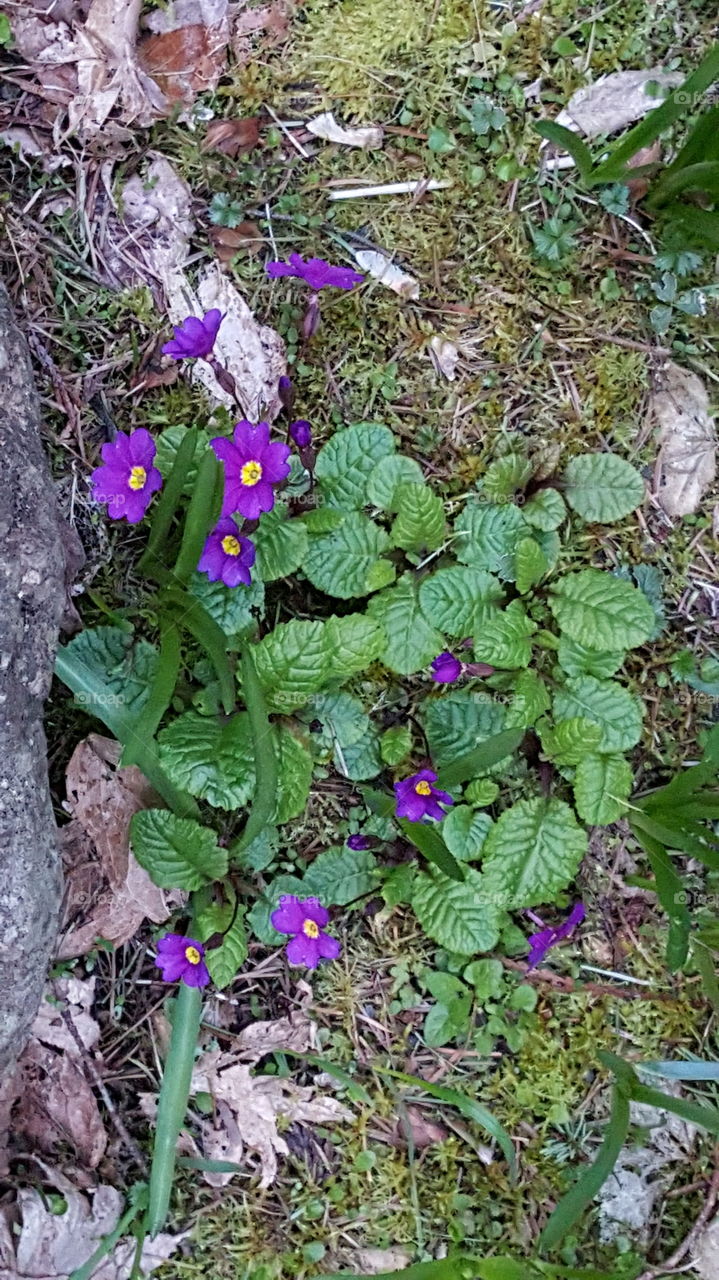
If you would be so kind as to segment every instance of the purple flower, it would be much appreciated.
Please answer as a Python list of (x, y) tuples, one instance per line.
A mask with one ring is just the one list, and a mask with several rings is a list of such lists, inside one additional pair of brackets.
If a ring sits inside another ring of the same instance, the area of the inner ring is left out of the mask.
[(205, 949), (199, 941), (182, 935), (169, 933), (163, 936), (158, 942), (156, 964), (161, 970), (163, 980), (169, 982), (181, 980), (188, 986), (199, 987), (207, 985), (210, 981), (210, 974), (204, 961)]
[(437, 779), (436, 773), (426, 768), (410, 777), (394, 784), (397, 801), (396, 815), (417, 822), (429, 818), (439, 820), (445, 816), (440, 804), (453, 805), (453, 798), (447, 793), (433, 786)]
[(312, 258), (306, 261), (298, 253), (291, 253), (288, 262), (274, 261), (266, 264), (267, 274), (272, 278), (287, 276), (301, 278), (314, 290), (319, 290), (325, 287), (334, 287), (346, 290), (352, 289), (355, 285), (363, 282), (364, 276), (349, 268), (334, 266), (322, 259)]
[(163, 483), (160, 471), (153, 466), (156, 450), (155, 444), (149, 432), (141, 427), (128, 436), (120, 431), (112, 442), (104, 444), (101, 451), (104, 464), (92, 472), (91, 480), (95, 502), (108, 503), (108, 515), (115, 519), (125, 518), (130, 523), (137, 523), (142, 519), (153, 494), (161, 488)]
[(162, 346), (162, 353), (168, 355), (177, 360), (189, 358), (207, 357), (213, 349), (223, 317), (222, 312), (218, 309), (212, 309), (204, 315), (202, 319), (190, 315), (179, 325), (174, 327), (174, 339)]
[(295, 391), (291, 380), (288, 375), (283, 375), (279, 378), (278, 387), (278, 396), (283, 407), (288, 413), (290, 412), (295, 398)]
[(302, 900), (293, 895), (280, 897), (278, 908), (270, 914), (270, 922), (278, 932), (294, 935), (286, 947), (287, 958), (291, 964), (313, 969), (318, 966), (320, 959), (336, 959), (340, 953), (340, 944), (337, 939), (323, 932), (323, 928), (329, 921), (329, 911), (314, 897)]
[(452, 683), (462, 675), (463, 665), (450, 651), (444, 651), (435, 658), (431, 664), (432, 680), (441, 683)]
[(354, 834), (349, 836), (346, 842), (347, 847), (354, 851), (363, 851), (369, 849), (372, 843), (371, 839), (364, 835), (360, 834)]
[(297, 446), (301, 449), (309, 447), (312, 442), (312, 433), (311, 424), (305, 420), (297, 420), (291, 424), (289, 429), (290, 435)]
[[(573, 907), (563, 924), (557, 927), (547, 926), (529, 937), (529, 946), (528, 965), (530, 969), (541, 963), (547, 952), (559, 942), (569, 936), (576, 926), (582, 922), (585, 916), (585, 909), (582, 903), (578, 902)], [(539, 918), (534, 917), (538, 923), (542, 923)]]
[(249, 539), (240, 536), (237, 525), (232, 517), (222, 517), (207, 538), (198, 566), (198, 571), (206, 574), (211, 582), (222, 581), (226, 587), (235, 587), (242, 583), (249, 586), (251, 582), (251, 568), (255, 561), (255, 547)]
[(211, 445), (217, 457), (225, 464), (225, 484), (223, 504), (221, 513), (223, 517), (238, 512), (247, 519), (257, 519), (262, 512), (270, 511), (274, 504), (274, 494), (272, 486), (286, 479), (290, 472), (288, 461), (290, 447), (282, 443), (270, 443), (268, 423), (260, 423), (256, 426), (244, 420), (236, 425), (232, 442), (224, 437), (213, 438)]

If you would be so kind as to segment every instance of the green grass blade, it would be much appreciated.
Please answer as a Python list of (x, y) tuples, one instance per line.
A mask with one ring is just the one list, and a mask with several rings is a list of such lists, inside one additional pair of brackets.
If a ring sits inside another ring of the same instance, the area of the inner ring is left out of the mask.
[(674, 1079), (682, 1081), (711, 1082), (719, 1081), (719, 1062), (668, 1060), (654, 1060), (638, 1064), (643, 1070), (659, 1075), (666, 1079)]
[(635, 1101), (673, 1113), (688, 1122), (703, 1128), (715, 1135), (719, 1135), (719, 1109), (702, 1105), (680, 1098), (676, 1098), (652, 1087), (637, 1082), (632, 1088), (631, 1097)]
[(719, 193), (719, 161), (702, 161), (662, 175), (653, 185), (647, 204), (652, 209), (660, 207), (684, 191), (703, 191), (715, 198)]
[(668, 849), (678, 851), (697, 858), (711, 869), (719, 870), (719, 856), (710, 845), (697, 838), (691, 831), (668, 824), (669, 820), (658, 822), (644, 813), (634, 812), (631, 817), (631, 828), (646, 832), (652, 839), (659, 842)]
[(161, 636), (157, 668), (144, 708), (136, 720), (133, 738), (126, 744), (121, 761), (121, 766), (137, 764), (136, 755), (139, 743), (149, 743), (154, 737), (160, 722), (171, 701), (176, 685), (181, 659), (179, 633), (173, 622), (164, 626)]
[(138, 564), (140, 572), (161, 582), (170, 571), (169, 563), (164, 562), (163, 551), (193, 462), (198, 440), (198, 429), (190, 428), (180, 443), (173, 466), (158, 500), (152, 520), (147, 546)]
[(387, 1075), (413, 1087), (418, 1088), (445, 1103), (453, 1106), (467, 1118), (473, 1121), (487, 1132), (499, 1145), (508, 1163), (512, 1181), (516, 1181), (517, 1173), (516, 1157), (510, 1136), (498, 1120), (484, 1106), (465, 1094), (451, 1088), (431, 1083), (421, 1078), (388, 1068), (374, 1067), (381, 1074)]
[(645, 851), (655, 878), (655, 888), (660, 904), (670, 920), (670, 927), (666, 953), (667, 964), (671, 972), (677, 972), (686, 961), (691, 925), (691, 918), (686, 905), (683, 884), (663, 844), (653, 839), (630, 819), (630, 827), (635, 838)]
[(220, 463), (212, 450), (208, 450), (201, 462), (186, 517), (180, 549), (173, 571), (174, 579), (184, 587), (197, 568), (208, 534), (216, 522), (221, 504), (222, 471)]
[(666, 173), (672, 173), (701, 161), (719, 160), (719, 106), (714, 106), (703, 112), (691, 130), (684, 144), (666, 170)]
[(406, 838), (432, 863), (441, 871), (451, 879), (461, 882), (465, 878), (463, 869), (450, 852), (438, 832), (431, 826), (416, 822), (411, 822), (406, 819), (399, 819), (399, 825)]
[(349, 1272), (335, 1273), (324, 1273), (317, 1280), (474, 1280), (483, 1273), (467, 1269), (474, 1266), (476, 1261), (462, 1255), (455, 1258), (448, 1258), (415, 1264), (399, 1271), (370, 1275), (357, 1275)]
[(100, 1262), (112, 1252), (119, 1241), (126, 1233), (133, 1222), (141, 1211), (146, 1207), (147, 1198), (146, 1192), (136, 1195), (134, 1201), (121, 1217), (113, 1231), (104, 1236), (95, 1250), (86, 1262), (70, 1274), (67, 1280), (91, 1280), (96, 1273)]
[(702, 988), (707, 999), (715, 1011), (719, 1013), (719, 983), (717, 979), (712, 952), (696, 935), (691, 942), (692, 957), (700, 974)]
[(175, 587), (169, 587), (163, 595), (163, 602), (172, 607), (175, 624), (188, 630), (205, 650), (215, 670), (220, 686), (220, 693), (225, 714), (231, 714), (235, 705), (235, 685), (233, 673), (226, 651), (227, 639), (224, 633), (199, 602), (185, 592)]
[(445, 788), (450, 788), (472, 779), (480, 773), (513, 753), (521, 743), (525, 735), (525, 729), (513, 728), (502, 732), (488, 739), (472, 751), (460, 757), (451, 764), (439, 770), (438, 777), (438, 786)]
[(698, 242), (714, 251), (719, 251), (719, 212), (701, 209), (688, 204), (678, 204), (665, 208), (664, 212), (665, 216), (670, 217), (674, 223), (680, 224), (685, 233), (692, 237), (692, 243)]
[(181, 983), (175, 1002), (170, 1045), (165, 1065), (159, 1098), (150, 1182), (147, 1231), (152, 1238), (162, 1229), (168, 1214), (176, 1160), (176, 1144), (186, 1116), (194, 1058), (202, 1014), (202, 995), (200, 989)]
[(586, 182), (590, 177), (594, 162), (591, 152), (586, 144), (577, 133), (551, 120), (541, 120), (534, 123), (534, 128), (544, 138), (565, 150), (572, 158), (582, 179)]
[(229, 850), (230, 858), (238, 856), (262, 831), (272, 821), (277, 803), (278, 765), (275, 727), (269, 720), (265, 695), (257, 674), (251, 648), (246, 646), (241, 656), (242, 688), (249, 717), (254, 750), (256, 784), (250, 814), (242, 834)]

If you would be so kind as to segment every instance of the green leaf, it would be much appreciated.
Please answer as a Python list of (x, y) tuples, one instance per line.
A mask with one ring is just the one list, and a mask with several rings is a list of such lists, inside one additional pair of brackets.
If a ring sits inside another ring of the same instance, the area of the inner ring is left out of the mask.
[(564, 473), (565, 488), (564, 492), (567, 502), (584, 520), (594, 523), (611, 523), (623, 519), (636, 509), (644, 499), (645, 491), (644, 481), (638, 471), (626, 461), (610, 453), (581, 454), (570, 461)]
[(383, 733), (380, 740), (380, 753), (382, 761), (391, 767), (397, 766), (409, 755), (412, 749), (412, 733), (410, 727), (406, 725), (390, 728)]
[(458, 979), (449, 974), (441, 972), (431, 972), (425, 975), (425, 983), (437, 1003), (431, 1007), (425, 1019), (423, 1030), (423, 1037), (426, 1044), (432, 1047), (440, 1047), (468, 1031), (469, 1016), (473, 999), (472, 992)]
[(551, 120), (544, 119), (534, 122), (534, 127), (541, 136), (569, 154), (574, 161), (580, 175), (583, 179), (587, 179), (591, 173), (594, 164), (591, 152), (585, 143), (577, 133)]
[(484, 848), (483, 875), (485, 892), (508, 910), (528, 907), (550, 901), (572, 880), (587, 849), (587, 834), (578, 824), (570, 807), (563, 800), (539, 798), (519, 801), (503, 812), (488, 834)]
[(401, 455), (390, 454), (382, 459), (370, 473), (366, 490), (366, 501), (373, 506), (390, 512), (396, 509), (394, 497), (397, 486), (401, 484), (424, 484), (424, 478), (420, 465), (412, 458)]
[(463, 862), (474, 861), (480, 854), (487, 835), (493, 824), (492, 820), (487, 814), (475, 811), (468, 805), (456, 805), (448, 813), (442, 824), (442, 836), (447, 847), (456, 858)]
[(513, 699), (507, 712), (506, 720), (508, 727), (516, 726), (523, 728), (534, 726), (545, 711), (549, 709), (551, 701), (546, 685), (532, 669), (520, 673), (516, 680)]
[[(451, 773), (449, 766), (455, 765), (458, 757), (469, 757), (474, 750), (505, 729), (505, 708), (487, 694), (459, 688), (448, 695), (426, 699), (420, 710), (420, 718), (427, 735), (430, 754), (445, 786), (453, 784), (447, 780)], [(470, 764), (470, 772), (455, 780), (460, 782), (477, 775), (482, 769)]]
[(220, 946), (208, 950), (205, 957), (207, 966), (214, 984), (220, 990), (230, 985), (246, 960), (248, 953), (248, 944), (243, 907), (238, 907), (232, 923), (226, 933)]
[(335, 530), (341, 525), (346, 517), (346, 513), (338, 509), (325, 506), (319, 506), (306, 512), (299, 518), (310, 534), (316, 534), (327, 533)]
[(335, 767), (340, 774), (354, 781), (363, 781), (374, 777), (383, 769), (379, 749), (379, 742), (373, 726), (371, 726), (369, 735), (362, 740), (345, 747), (336, 744), (334, 754)]
[(545, 755), (557, 765), (573, 767), (588, 755), (595, 755), (598, 751), (603, 738), (603, 731), (599, 724), (580, 716), (562, 720), (555, 726), (551, 726), (547, 723), (542, 723), (540, 729), (542, 748)]
[(330, 652), (324, 622), (293, 619), (276, 627), (253, 648), (258, 677), (266, 693), (269, 709), (286, 714), (304, 705), (314, 693), (318, 692), (332, 673)]
[[(349, 512), (339, 527), (331, 533), (313, 538), (304, 561), (304, 572), (315, 587), (329, 595), (345, 599), (367, 595), (373, 587), (367, 580), (374, 569), (377, 586), (386, 585), (376, 578), (376, 566), (379, 559), (392, 545), (389, 537), (378, 525), (359, 512)], [(394, 576), (393, 566), (386, 561), (382, 573)]]
[(504, 502), (511, 498), (518, 490), (523, 490), (532, 473), (532, 464), (520, 454), (508, 454), (493, 461), (487, 469), (482, 479), (482, 491), (492, 501)]
[(441, 787), (446, 788), (461, 784), (483, 771), (491, 769), (511, 756), (524, 738), (524, 727), (508, 729), (485, 739), (480, 745), (467, 753), (456, 758), (450, 763), (441, 767), (438, 780)]
[(467, 802), (476, 807), (486, 807), (494, 803), (499, 794), (499, 787), (490, 779), (476, 779), (467, 786), (464, 794)]
[(555, 695), (553, 703), (554, 718), (558, 721), (583, 717), (598, 725), (603, 732), (598, 749), (601, 753), (623, 752), (634, 746), (640, 740), (643, 711), (641, 703), (626, 688), (613, 681), (599, 680), (589, 675), (568, 679), (564, 688), (560, 688)]
[(419, 588), (419, 601), (426, 620), (448, 636), (463, 638), (475, 634), (489, 618), (495, 616), (498, 608), (504, 601), (504, 592), (498, 580), (489, 573), (468, 567), (455, 566), (450, 568), (441, 569), (423, 580)]
[(359, 742), (371, 732), (371, 724), (361, 702), (356, 698), (344, 692), (334, 692), (319, 695), (313, 698), (311, 704), (301, 712), (299, 718), (308, 723), (319, 722), (320, 729), (313, 728), (311, 741), (315, 750), (329, 758), (337, 741), (343, 749)]
[(255, 578), (248, 587), (242, 584), (230, 589), (221, 582), (210, 582), (205, 574), (195, 573), (188, 584), (189, 593), (198, 600), (206, 612), (222, 630), (228, 640), (237, 648), (236, 641), (255, 630), (257, 621), (254, 610), (261, 616), (264, 611), (264, 584)]
[(220, 688), (220, 694), (224, 712), (229, 715), (233, 711), (235, 703), (233, 670), (227, 658), (228, 643), (225, 634), (207, 613), (199, 602), (185, 591), (171, 586), (165, 590), (163, 597), (172, 610), (171, 616), (178, 627), (182, 627), (194, 637), (206, 652), (215, 670)]
[(383, 627), (386, 637), (386, 645), (383, 655), (383, 662), (390, 670), (403, 674), (411, 674), (424, 668), (443, 649), (443, 636), (427, 622), (420, 608), (415, 583), (409, 574), (402, 577), (395, 586), (370, 599), (367, 612)]
[(597, 756), (587, 755), (578, 764), (573, 784), (575, 804), (580, 817), (591, 825), (606, 825), (617, 821), (627, 810), (627, 802), (632, 789), (633, 773), (629, 764), (622, 755)]
[(527, 615), (521, 602), (515, 599), (504, 610), (484, 623), (479, 634), (474, 641), (474, 653), (477, 661), (486, 662), (496, 667), (512, 669), (526, 667), (530, 664), (532, 650), (529, 638), (536, 632), (536, 625)]
[(370, 593), (378, 591), (388, 586), (395, 580), (396, 574), (396, 570), (394, 564), (390, 561), (386, 559), (379, 559), (372, 565), (367, 574), (365, 582), (366, 593)]
[(643, 593), (629, 583), (600, 570), (589, 568), (562, 578), (551, 587), (550, 606), (562, 631), (580, 645), (603, 652), (636, 647), (646, 642), (654, 629), (655, 619), (653, 610)]
[[(144, 639), (135, 639), (132, 632), (111, 625), (84, 629), (64, 647), (63, 652), (82, 663), (88, 673), (101, 681), (103, 688), (102, 697), (128, 720), (139, 716), (144, 709), (157, 668), (158, 650)], [(92, 691), (89, 687), (87, 692), (76, 696), (77, 703), (90, 714), (99, 714), (93, 705)]]
[(611, 677), (623, 663), (625, 655), (624, 650), (609, 651), (605, 652), (589, 648), (562, 634), (557, 651), (557, 657), (561, 667), (568, 676), (590, 675), (601, 679)]
[(533, 586), (540, 582), (549, 569), (549, 563), (542, 548), (534, 538), (526, 537), (519, 540), (515, 555), (515, 573), (517, 589), (521, 594), (525, 594)]
[[(180, 444), (187, 435), (190, 428), (178, 425), (167, 428), (156, 437), (156, 453), (154, 464), (162, 474), (163, 480), (167, 480), (174, 465)], [(195, 429), (196, 433), (195, 459), (200, 459), (209, 446), (209, 436), (207, 432), (201, 429)], [(187, 473), (182, 490), (183, 494), (190, 494), (193, 490), (197, 479), (198, 461), (193, 461)]]
[(323, 494), (330, 506), (359, 509), (368, 501), (367, 494), (368, 480), (380, 459), (392, 454), (395, 449), (395, 440), (391, 431), (385, 426), (375, 423), (360, 423), (336, 432), (318, 453), (315, 468), (315, 474)]
[(377, 887), (380, 879), (380, 872), (374, 855), (369, 850), (352, 850), (343, 845), (330, 848), (318, 855), (302, 879), (302, 896), (316, 896), (326, 905), (344, 906), (370, 893)]
[(330, 616), (325, 625), (326, 642), (332, 681), (342, 682), (350, 676), (367, 668), (384, 650), (386, 639), (383, 627), (375, 618), (357, 613), (342, 617)]
[(312, 758), (306, 746), (290, 728), (280, 724), (278, 734), (278, 781), (279, 795), (273, 821), (280, 825), (301, 814), (305, 809), (310, 789), (313, 767)]
[(424, 483), (404, 483), (397, 486), (394, 496), (397, 512), (390, 534), (393, 544), (409, 551), (435, 550), (441, 546), (447, 534), (447, 527), (442, 500)]
[(217, 847), (215, 833), (191, 819), (178, 817), (167, 810), (147, 809), (134, 814), (131, 823), (131, 843), (135, 858), (160, 888), (176, 888), (195, 891), (205, 884), (224, 877), (227, 873), (227, 851)]
[(306, 523), (298, 519), (289, 519), (286, 504), (276, 503), (272, 510), (261, 514), (258, 527), (251, 537), (256, 549), (256, 572), (265, 583), (290, 576), (302, 565), (309, 545), (309, 536)]
[(224, 724), (218, 717), (201, 716), (193, 710), (174, 719), (158, 736), (161, 763), (173, 783), (214, 806), (229, 810), (243, 807), (250, 799), (254, 784), (254, 765), (249, 723), (245, 714), (237, 714)]
[(399, 822), (399, 826), (406, 839), (416, 847), (430, 863), (451, 880), (459, 882), (464, 881), (464, 871), (449, 851), (436, 826), (420, 822), (411, 822), (403, 818)]
[(539, 491), (526, 502), (522, 509), (522, 513), (526, 522), (531, 526), (541, 531), (548, 532), (555, 530), (561, 525), (567, 514), (565, 503), (559, 492), (551, 487)]
[(497, 943), (499, 935), (499, 910), (487, 893), (483, 875), (467, 866), (464, 880), (458, 883), (434, 868), (418, 874), (415, 880), (412, 896), (412, 908), (427, 935), (447, 950), (460, 955), (473, 955), (478, 952), (491, 950)]
[(481, 1003), (491, 1000), (499, 1000), (503, 996), (505, 971), (501, 961), (496, 959), (485, 958), (471, 962), (463, 971), (463, 978), (474, 986), (476, 996)]
[(457, 537), (457, 556), (460, 561), (470, 564), (473, 568), (486, 570), (510, 581), (514, 581), (514, 561), (519, 541), (531, 532), (518, 507), (508, 504), (500, 506), (483, 503), (468, 503), (455, 522), (455, 533)]

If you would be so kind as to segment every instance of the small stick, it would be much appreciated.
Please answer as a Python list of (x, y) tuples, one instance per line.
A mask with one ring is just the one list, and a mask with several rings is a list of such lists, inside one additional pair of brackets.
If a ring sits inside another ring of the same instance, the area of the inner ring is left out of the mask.
[(293, 135), (288, 128), (279, 118), (269, 105), (265, 102), (264, 107), (275, 123), (281, 130), (285, 136), (302, 157), (306, 159), (310, 158), (310, 154)]
[(447, 189), (453, 185), (451, 180), (422, 180), (383, 184), (375, 186), (351, 188), (347, 188), (330, 192), (328, 197), (331, 201), (387, 195), (412, 193), (413, 194), (421, 194), (425, 191), (433, 191)]
[(691, 1269), (692, 1264), (679, 1265), (686, 1254), (691, 1251), (706, 1224), (714, 1211), (719, 1193), (719, 1165), (717, 1161), (719, 1154), (719, 1147), (715, 1147), (713, 1154), (715, 1166), (707, 1192), (707, 1196), (699, 1216), (683, 1241), (669, 1258), (662, 1264), (655, 1267), (650, 1267), (639, 1276), (637, 1280), (651, 1280), (669, 1274)]
[(147, 1174), (147, 1162), (138, 1145), (128, 1131), (123, 1121), (117, 1111), (108, 1091), (73, 1022), (68, 1009), (62, 1008), (62, 1016), (68, 1030), (78, 1049), (83, 1071), (91, 1076), (92, 1082), (99, 1092), (107, 1110), (121, 1140), (125, 1145), (143, 1174)]

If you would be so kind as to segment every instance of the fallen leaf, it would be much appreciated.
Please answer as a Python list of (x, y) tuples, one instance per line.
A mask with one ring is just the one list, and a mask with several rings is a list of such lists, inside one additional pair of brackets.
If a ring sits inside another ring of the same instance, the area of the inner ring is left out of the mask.
[(112, 740), (93, 734), (78, 745), (69, 763), (66, 777), (68, 801), (74, 819), (60, 834), (66, 881), (65, 910), (57, 956), (63, 959), (81, 955), (92, 948), (100, 937), (119, 946), (133, 937), (146, 918), (157, 924), (164, 922), (183, 897), (178, 891), (166, 892), (158, 888), (135, 859), (129, 848), (129, 824), (134, 813), (153, 804), (154, 793), (137, 767), (118, 768), (120, 745)]
[[(118, 258), (121, 249), (125, 262), (134, 264), (134, 272), (129, 278), (135, 283), (146, 283), (148, 269), (162, 284), (172, 272), (181, 270), (189, 256), (189, 242), (194, 230), (194, 221), (191, 214), (192, 196), (188, 185), (164, 156), (154, 154), (143, 176), (134, 173), (123, 186), (119, 204), (120, 222), (115, 230)], [(129, 240), (134, 252), (132, 257), (128, 257), (130, 247)], [(122, 272), (121, 263), (117, 265), (118, 274)]]
[(168, 4), (151, 10), (143, 19), (143, 26), (151, 33), (143, 37), (138, 46), (138, 57), (145, 70), (157, 81), (169, 102), (190, 105), (199, 93), (214, 90), (227, 67), (227, 56), (230, 31), (227, 0), (171, 0)]
[(692, 1243), (692, 1259), (693, 1268), (702, 1280), (719, 1280), (719, 1215), (716, 1215), (709, 1224)]
[(317, 1027), (305, 1013), (298, 1013), (274, 1021), (254, 1022), (240, 1032), (233, 1047), (233, 1052), (242, 1059), (251, 1062), (256, 1062), (262, 1057), (273, 1052), (290, 1051), (302, 1053), (317, 1048)]
[(556, 119), (556, 123), (590, 138), (612, 134), (641, 118), (660, 104), (662, 98), (647, 92), (647, 85), (659, 85), (666, 90), (682, 83), (683, 75), (679, 72), (665, 72), (660, 67), (641, 70), (628, 70), (611, 73), (576, 91)]
[(459, 352), (457, 347), (453, 342), (441, 335), (435, 334), (430, 341), (430, 355), (437, 371), (443, 374), (450, 381), (454, 381), (457, 363), (459, 358)]
[[(420, 1107), (410, 1105), (405, 1108), (406, 1116), (414, 1146), (419, 1149), (444, 1142), (449, 1136), (447, 1129), (433, 1121), (430, 1115)], [(403, 1123), (398, 1126), (400, 1136), (406, 1141), (406, 1127)]]
[(651, 397), (650, 410), (657, 422), (659, 450), (655, 472), (653, 490), (663, 510), (671, 517), (685, 516), (697, 511), (703, 495), (716, 478), (716, 432), (704, 383), (697, 375), (670, 361), (664, 368), (659, 389)]
[(384, 132), (381, 126), (362, 126), (346, 128), (338, 123), (331, 112), (326, 112), (307, 122), (306, 127), (310, 133), (325, 140), (347, 146), (360, 148), (366, 150), (378, 149), (382, 146), (384, 138)]
[(254, 254), (260, 252), (265, 242), (264, 237), (258, 225), (251, 221), (244, 221), (235, 228), (228, 228), (216, 226), (210, 229), (209, 237), (219, 261), (225, 263), (230, 262), (236, 254), (243, 251)]
[[(65, 1280), (88, 1261), (104, 1237), (115, 1229), (124, 1207), (121, 1195), (114, 1187), (100, 1184), (89, 1194), (82, 1194), (61, 1174), (44, 1166), (48, 1178), (64, 1198), (67, 1208), (60, 1214), (53, 1212), (44, 1196), (34, 1188), (18, 1188), (16, 1205), (4, 1207), (0, 1215), (0, 1280)], [(92, 1272), (93, 1280), (130, 1280), (136, 1248), (135, 1239), (120, 1241), (111, 1255), (103, 1260)], [(146, 1276), (169, 1259), (189, 1233), (178, 1235), (161, 1234), (143, 1244), (139, 1274)], [(19, 1236), (13, 1228), (17, 1215), (21, 1222)]]
[(289, 22), (291, 14), (291, 6), (289, 0), (275, 0), (275, 2), (263, 7), (250, 9), (243, 9), (236, 18), (232, 29), (231, 46), (237, 64), (244, 65), (253, 59), (254, 47), (251, 36), (263, 33), (270, 38), (271, 43), (276, 44), (286, 39), (289, 33)]
[(388, 256), (380, 251), (370, 250), (353, 250), (354, 257), (361, 269), (406, 300), (417, 300), (421, 294), (419, 284), (415, 277), (405, 272)]
[(401, 1247), (394, 1247), (386, 1249), (374, 1248), (357, 1249), (352, 1255), (351, 1266), (353, 1271), (357, 1270), (367, 1275), (377, 1275), (388, 1272), (402, 1271), (407, 1268), (411, 1260), (412, 1255), (409, 1250)]
[[(260, 1187), (267, 1188), (273, 1183), (278, 1173), (277, 1155), (288, 1155), (288, 1145), (278, 1132), (278, 1119), (305, 1125), (323, 1125), (352, 1120), (352, 1113), (334, 1098), (318, 1095), (313, 1086), (299, 1086), (288, 1080), (273, 1076), (252, 1076), (248, 1065), (237, 1062), (232, 1054), (205, 1053), (198, 1061), (193, 1072), (191, 1091), (210, 1093), (215, 1103), (214, 1118), (202, 1121), (202, 1145), (205, 1158), (225, 1160), (234, 1163), (244, 1163), (245, 1151), (257, 1154), (260, 1165)], [(204, 1173), (204, 1178), (211, 1186), (224, 1186), (232, 1179), (232, 1173)]]
[(202, 144), (202, 151), (218, 151), (233, 158), (241, 154), (245, 154), (258, 145), (260, 134), (260, 117), (249, 117), (241, 119), (219, 119), (209, 123)]
[[(640, 149), (631, 159), (628, 163), (629, 172), (644, 166), (656, 164), (660, 160), (661, 154), (661, 144), (658, 139), (650, 146)], [(626, 185), (629, 190), (632, 204), (636, 204), (646, 193), (649, 187), (650, 179), (649, 173), (633, 178), (627, 178)]]

